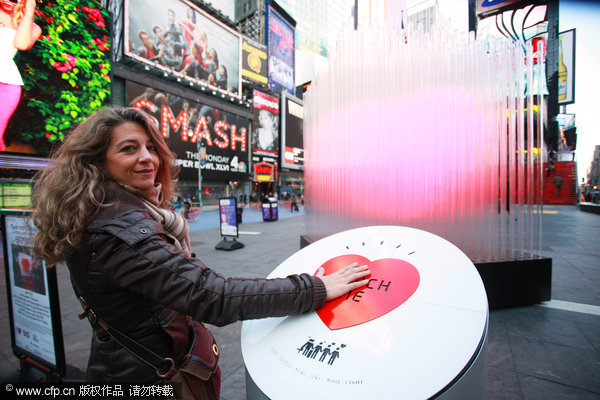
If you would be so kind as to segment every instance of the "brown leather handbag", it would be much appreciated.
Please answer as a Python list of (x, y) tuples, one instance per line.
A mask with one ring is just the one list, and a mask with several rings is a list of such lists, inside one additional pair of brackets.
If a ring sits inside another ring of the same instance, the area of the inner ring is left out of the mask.
[[(190, 337), (193, 338), (190, 346), (182, 364), (178, 367), (173, 366), (167, 373), (166, 376), (170, 382), (175, 383), (174, 388), (176, 397), (183, 399), (199, 399), (218, 400), (220, 393), (220, 383), (221, 373), (218, 365), (219, 349), (213, 336), (204, 325), (197, 322), (193, 322), (190, 328)], [(206, 347), (206, 343), (211, 344)]]

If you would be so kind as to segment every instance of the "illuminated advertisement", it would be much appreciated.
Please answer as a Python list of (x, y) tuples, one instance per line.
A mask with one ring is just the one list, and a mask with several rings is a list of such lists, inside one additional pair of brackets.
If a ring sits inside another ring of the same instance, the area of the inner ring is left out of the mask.
[[(230, 113), (165, 92), (150, 88), (131, 82), (127, 82), (127, 104), (143, 111), (151, 117), (165, 138), (169, 147), (177, 156), (177, 163), (180, 167), (180, 180), (198, 180), (198, 169), (202, 168), (202, 179), (221, 181), (242, 181), (248, 179), (249, 145), (248, 131), (250, 121)], [(206, 162), (202, 163), (199, 155), (205, 146)]]
[(280, 140), (279, 127), (279, 100), (278, 98), (254, 89), (253, 102), (252, 156), (254, 163), (265, 161), (272, 163), (277, 162), (279, 155), (279, 144)]
[(290, 94), (295, 94), (295, 76), (294, 72), (295, 46), (295, 32), (294, 25), (282, 16), (283, 10), (278, 11), (274, 8), (273, 4), (269, 4), (267, 11), (267, 36), (269, 89), (275, 92), (280, 92), (285, 88)]
[(575, 75), (575, 28), (567, 31), (559, 33), (559, 54), (558, 77), (558, 105), (564, 105), (574, 103)]
[(12, 347), (14, 352), (19, 355), (24, 355), (62, 374), (65, 368), (64, 353), (64, 347), (62, 337), (55, 268), (47, 268), (44, 261), (36, 257), (31, 246), (31, 241), (35, 233), (35, 228), (28, 223), (28, 217), (20, 213), (7, 213), (2, 216), (4, 259), (10, 314)]
[(239, 98), (241, 97), (240, 52), (240, 34), (218, 21), (196, 6), (186, 0), (165, 0), (153, 2), (151, 8), (146, 0), (126, 0), (125, 5), (125, 27), (124, 32), (126, 47), (124, 51), (125, 55), (141, 62), (171, 73), (192, 83), (202, 85)]
[[(37, 1), (34, 21), (41, 29), (41, 34), (29, 50), (18, 51), (12, 46), (4, 46), (3, 57), (9, 58), (2, 63), (3, 89), (0, 93), (0, 151), (47, 156), (55, 145), (62, 143), (66, 134), (77, 124), (85, 119), (89, 114), (110, 103), (110, 14), (99, 6), (99, 1), (87, 0)], [(15, 31), (8, 28), (0, 28), (0, 42), (8, 44)]]
[(303, 102), (299, 99), (284, 92), (281, 100), (282, 130), (282, 147), (281, 164), (282, 168), (286, 168), (300, 170), (304, 169), (303, 131)]
[(261, 162), (254, 165), (254, 181), (259, 182), (272, 182), (276, 181), (277, 177), (276, 165), (270, 164), (265, 162)]
[(232, 197), (233, 198), (220, 198), (219, 201), (220, 229), (221, 236), (232, 237), (239, 237), (238, 233), (237, 216), (236, 212), (237, 207), (236, 203), (236, 199)]
[(267, 51), (265, 46), (246, 37), (242, 37), (242, 62), (241, 66), (242, 70), (242, 77), (251, 81), (267, 85), (268, 81), (267, 74)]
[(20, 183), (4, 182), (0, 183), (0, 187), (2, 191), (2, 202), (1, 204), (2, 208), (11, 209), (25, 209), (32, 208), (32, 187), (30, 183)]

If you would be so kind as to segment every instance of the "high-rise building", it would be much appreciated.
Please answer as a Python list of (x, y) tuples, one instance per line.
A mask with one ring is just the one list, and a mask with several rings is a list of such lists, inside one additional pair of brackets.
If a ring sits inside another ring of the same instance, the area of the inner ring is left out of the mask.
[(439, 28), (448, 29), (450, 25), (444, 16), (440, 13), (438, 0), (410, 1), (407, 2), (407, 28), (424, 33), (429, 33), (434, 25)]

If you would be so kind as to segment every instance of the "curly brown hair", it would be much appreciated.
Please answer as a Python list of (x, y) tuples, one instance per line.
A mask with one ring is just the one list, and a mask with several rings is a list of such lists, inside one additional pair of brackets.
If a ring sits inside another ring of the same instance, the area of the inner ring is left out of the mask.
[(35, 209), (31, 217), (37, 229), (33, 244), (36, 254), (50, 265), (66, 260), (85, 239), (85, 230), (104, 200), (104, 183), (112, 179), (103, 172), (106, 154), (114, 128), (125, 122), (134, 122), (142, 126), (156, 146), (160, 161), (156, 182), (161, 184), (162, 198), (160, 207), (170, 207), (178, 170), (175, 160), (175, 156), (169, 149), (163, 137), (148, 116), (136, 108), (113, 107), (100, 110), (89, 117), (72, 131), (61, 146), (52, 156), (48, 167), (37, 173), (33, 196)]

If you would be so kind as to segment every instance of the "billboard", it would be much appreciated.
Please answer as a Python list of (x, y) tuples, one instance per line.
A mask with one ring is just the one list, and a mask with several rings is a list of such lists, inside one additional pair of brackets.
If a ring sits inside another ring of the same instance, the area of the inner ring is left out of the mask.
[(564, 105), (574, 103), (575, 77), (575, 28), (567, 31), (559, 33), (559, 54), (558, 77), (558, 105)]
[(267, 35), (269, 89), (275, 92), (280, 92), (285, 88), (290, 94), (295, 94), (295, 75), (294, 71), (295, 49), (295, 24), (282, 15), (286, 12), (271, 2), (267, 8)]
[[(248, 179), (249, 146), (248, 133), (250, 121), (228, 112), (168, 93), (127, 81), (127, 105), (140, 109), (150, 116), (166, 140), (169, 147), (177, 156), (176, 162), (180, 167), (180, 180), (198, 181), (198, 169), (202, 167), (202, 178), (215, 181), (242, 181)], [(205, 162), (201, 164), (200, 153), (205, 146)]]
[(279, 98), (254, 89), (253, 100), (253, 110), (252, 153), (253, 163), (264, 161), (268, 162), (272, 164), (278, 160), (279, 154), (280, 133), (279, 132)]
[(282, 147), (281, 167), (298, 170), (304, 170), (303, 131), (303, 102), (299, 99), (287, 93), (283, 93), (281, 100), (281, 122), (282, 126), (281, 131), (282, 142), (281, 149)]
[(165, 0), (154, 2), (150, 8), (146, 0), (126, 0), (125, 5), (124, 54), (136, 60), (173, 74), (194, 84), (199, 84), (241, 99), (241, 80), (240, 55), (241, 37), (239, 33), (220, 22), (190, 2), (183, 0)]
[(242, 77), (251, 81), (266, 85), (268, 84), (267, 71), (267, 51), (265, 46), (246, 37), (242, 37)]
[(59, 6), (57, 1), (37, 2), (34, 21), (41, 27), (41, 35), (30, 50), (17, 51), (12, 65), (12, 49), (5, 47), (2, 73), (5, 78), (10, 70), (13, 84), (5, 84), (4, 88), (12, 88), (11, 93), (3, 92), (0, 96), (0, 151), (47, 156), (55, 145), (61, 143), (70, 129), (98, 109), (110, 103), (110, 14), (99, 6), (99, 0), (61, 0)]

